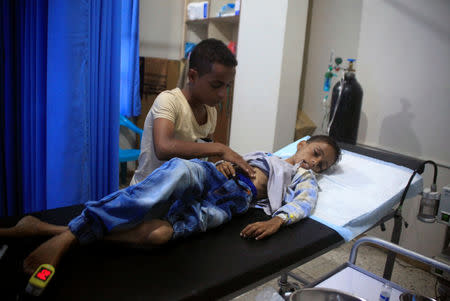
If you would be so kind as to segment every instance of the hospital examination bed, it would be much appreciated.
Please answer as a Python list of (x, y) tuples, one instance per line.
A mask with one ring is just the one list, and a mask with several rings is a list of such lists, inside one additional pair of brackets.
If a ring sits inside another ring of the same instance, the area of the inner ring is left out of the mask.
[[(358, 204), (357, 217), (350, 216), (344, 224), (334, 223), (332, 215), (329, 222), (326, 217), (330, 212), (318, 210), (318, 214), (293, 225), (285, 227), (270, 238), (260, 241), (242, 239), (238, 234), (249, 223), (270, 218), (258, 209), (253, 209), (241, 216), (235, 217), (231, 222), (205, 233), (198, 234), (185, 240), (175, 241), (164, 246), (150, 249), (138, 249), (101, 241), (69, 252), (58, 266), (54, 277), (42, 295), (37, 299), (46, 300), (207, 300), (228, 299), (292, 269), (342, 244), (392, 216), (392, 208), (399, 200), (411, 171), (420, 168), (424, 162), (409, 157), (369, 147), (342, 144), (342, 147), (358, 159), (366, 159), (388, 165), (392, 162), (399, 165), (405, 174), (406, 180), (398, 187), (395, 193), (384, 200), (366, 213), (358, 210), (364, 210), (366, 197), (357, 190), (361, 183), (353, 183), (356, 190), (355, 195), (359, 197)], [(4, 300), (15, 299), (17, 294), (23, 290), (28, 280), (21, 272), (22, 259), (46, 238), (28, 238), (26, 239), (0, 239), (0, 247), (7, 244), (8, 248), (0, 261), (0, 284)], [(35, 213), (34, 215), (47, 222), (64, 225), (82, 211), (82, 206), (78, 205)], [(319, 194), (318, 209), (322, 195), (327, 195), (326, 186), (338, 184), (348, 191), (353, 190), (349, 183), (335, 183), (343, 171), (339, 166), (333, 174), (323, 176), (326, 181), (318, 180), (322, 190)], [(20, 217), (8, 217), (0, 219), (0, 227), (13, 226)], [(421, 191), (422, 180), (420, 177), (413, 182), (412, 194)], [(287, 156), (292, 150), (292, 144), (276, 153), (281, 156)], [(376, 192), (382, 187), (371, 187), (377, 184), (367, 178), (375, 198), (380, 197)], [(341, 163), (345, 167), (346, 153)], [(358, 170), (363, 170), (366, 166), (357, 166)], [(406, 171), (402, 166), (412, 169)]]

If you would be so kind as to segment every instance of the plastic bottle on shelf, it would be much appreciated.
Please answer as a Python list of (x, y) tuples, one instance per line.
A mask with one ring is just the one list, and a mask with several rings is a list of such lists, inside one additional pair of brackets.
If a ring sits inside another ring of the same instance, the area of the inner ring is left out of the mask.
[(218, 13), (217, 17), (222, 17), (231, 16), (235, 15), (235, 4), (231, 3), (230, 3), (223, 5), (219, 12)]
[(381, 292), (379, 297), (379, 301), (389, 301), (391, 296), (392, 288), (388, 285), (390, 284), (384, 283), (382, 287)]
[(236, 0), (235, 3), (235, 15), (240, 15), (240, 0)]

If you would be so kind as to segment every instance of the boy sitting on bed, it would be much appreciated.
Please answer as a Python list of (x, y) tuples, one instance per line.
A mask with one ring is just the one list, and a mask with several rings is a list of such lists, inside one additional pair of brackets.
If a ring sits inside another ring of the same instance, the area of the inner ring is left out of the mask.
[(282, 225), (292, 224), (309, 215), (314, 208), (317, 200), (318, 186), (313, 172), (319, 173), (331, 167), (340, 158), (340, 149), (334, 140), (327, 136), (313, 136), (307, 141), (298, 142), (296, 154), (285, 160), (268, 153), (258, 152), (248, 154), (243, 157), (255, 169), (256, 177), (251, 179), (247, 177), (228, 162), (211, 163), (196, 159), (186, 160), (175, 158), (165, 163), (151, 174), (142, 182), (111, 194), (98, 201), (88, 201), (83, 212), (72, 220), (67, 227), (49, 224), (30, 216), (24, 217), (14, 227), (0, 230), (0, 236), (55, 235), (32, 252), (24, 261), (24, 270), (31, 275), (40, 264), (47, 263), (55, 266), (69, 249), (76, 244), (86, 244), (99, 239), (104, 239), (141, 245), (159, 245), (180, 237), (186, 237), (195, 232), (201, 232), (229, 221), (233, 215), (245, 213), (249, 207), (260, 207), (273, 218), (269, 220), (250, 224), (241, 231), (240, 235), (245, 238), (262, 239), (277, 232)]

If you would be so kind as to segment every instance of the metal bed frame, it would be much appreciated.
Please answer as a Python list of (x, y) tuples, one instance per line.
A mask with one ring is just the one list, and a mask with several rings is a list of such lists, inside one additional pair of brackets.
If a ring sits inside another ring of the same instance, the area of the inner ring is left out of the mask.
[[(414, 260), (448, 273), (450, 272), (450, 266), (441, 262), (404, 248), (390, 242), (374, 237), (365, 237), (357, 240), (352, 247), (348, 261), (326, 275), (314, 282), (306, 286), (305, 288), (313, 288), (327, 280), (341, 273), (344, 269), (349, 268), (358, 274), (367, 276), (380, 285), (387, 284), (394, 289), (401, 293), (414, 293), (383, 277), (374, 274), (356, 265), (357, 253), (360, 246), (367, 244), (383, 248), (393, 253), (408, 257)], [(362, 293), (361, 288), (356, 288)], [(361, 295), (356, 293), (357, 297)]]

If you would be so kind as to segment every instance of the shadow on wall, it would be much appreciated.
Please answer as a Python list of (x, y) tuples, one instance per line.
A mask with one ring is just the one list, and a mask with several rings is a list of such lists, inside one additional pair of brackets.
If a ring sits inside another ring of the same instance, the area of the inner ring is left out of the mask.
[(393, 115), (387, 116), (383, 121), (381, 126), (379, 144), (386, 146), (396, 146), (401, 144), (401, 148), (407, 150), (408, 153), (421, 156), (422, 152), (421, 147), (417, 137), (411, 126), (412, 121), (415, 117), (414, 113), (410, 111), (411, 107), (411, 103), (406, 99), (403, 98), (399, 100), (402, 106), (401, 111)]

